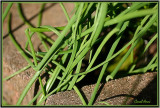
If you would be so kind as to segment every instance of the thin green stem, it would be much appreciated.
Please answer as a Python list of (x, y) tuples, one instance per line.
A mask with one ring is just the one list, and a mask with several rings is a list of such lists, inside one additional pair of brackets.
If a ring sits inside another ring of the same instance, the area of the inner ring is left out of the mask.
[(156, 54), (152, 59), (145, 69), (144, 72), (146, 72), (156, 59), (158, 56), (157, 52)]
[(123, 16), (115, 17), (115, 18), (110, 20), (106, 22), (105, 22), (104, 26), (107, 26), (115, 24), (119, 22), (125, 21), (131, 19), (144, 16), (149, 15), (151, 15), (157, 13), (157, 9), (143, 9), (145, 10), (141, 10), (129, 13)]
[(2, 16), (2, 22), (4, 22), (4, 20), (6, 17), (9, 11), (12, 6), (13, 3), (8, 3), (8, 5), (5, 10)]
[(31, 38), (29, 34), (29, 30), (27, 29), (26, 28), (25, 33), (26, 35), (29, 42), (29, 43), (31, 50), (33, 58), (35, 65), (35, 66), (39, 65), (37, 63), (37, 61), (34, 48), (32, 42), (31, 43)]
[(21, 69), (16, 72), (15, 72), (9, 76), (5, 78), (3, 78), (4, 81), (9, 79), (22, 72), (30, 68), (32, 66), (29, 65)]
[[(29, 41), (30, 48), (32, 53), (32, 56), (36, 67), (38, 65), (37, 60), (35, 53), (35, 51), (33, 45), (31, 41), (31, 37), (29, 35), (29, 30), (27, 29), (26, 28), (25, 33)], [(41, 77), (39, 75), (39, 79), (38, 77), (40, 85), (42, 89), (44, 96), (46, 93), (43, 86)], [(33, 69), (36, 71), (39, 71), (35, 69)]]
[(143, 35), (153, 23), (153, 21), (154, 23), (157, 17), (157, 14), (153, 15), (149, 22), (145, 25), (143, 29), (136, 35), (138, 36), (134, 36), (139, 38), (135, 41), (134, 45), (131, 46), (131, 47), (124, 56), (121, 60), (117, 66), (111, 74), (107, 76), (106, 80), (107, 82), (110, 78), (113, 79), (113, 78), (116, 74), (121, 66), (127, 58), (133, 49), (137, 44), (140, 40)]
[(68, 22), (69, 22), (70, 19), (68, 14), (63, 4), (64, 3), (60, 3), (60, 5), (62, 9), (63, 10)]
[(65, 36), (65, 35), (68, 31), (72, 25), (75, 21), (77, 17), (76, 15), (73, 15), (72, 19), (70, 20), (68, 24), (62, 32), (60, 37), (58, 37), (58, 38), (47, 53), (42, 60), (38, 65), (37, 70), (39, 70), (43, 67), (46, 62), (49, 62), (49, 58), (55, 51), (60, 44), (63, 39)]
[(11, 19), (12, 15), (10, 13), (8, 21), (8, 29), (9, 35), (13, 43), (18, 50), (21, 54), (26, 60), (28, 62), (30, 66), (32, 66), (33, 69), (35, 67), (31, 61), (28, 57), (20, 46), (16, 41), (14, 38), (14, 37), (11, 31)]
[(43, 85), (42, 80), (40, 75), (39, 77), (38, 77), (41, 88), (44, 96), (46, 95), (46, 92)]
[(41, 6), (41, 7), (38, 17), (38, 24), (37, 22), (38, 27), (41, 25), (42, 21), (42, 13), (44, 9), (45, 5), (45, 4), (44, 2)]
[[(68, 90), (71, 90), (75, 84), (77, 79), (78, 79), (78, 76), (74, 76), (71, 82), (70, 83), (69, 88), (68, 86)], [(81, 66), (82, 64), (82, 59), (78, 64), (76, 70), (75, 74), (76, 73), (80, 73)]]
[[(20, 3), (17, 3), (18, 12), (20, 17), (26, 25), (27, 25), (31, 28), (35, 27), (25, 18), (25, 17), (22, 11), (22, 8)], [(41, 36), (49, 42), (52, 43), (55, 42), (43, 34), (41, 32), (40, 35)], [(42, 16), (41, 15), (41, 17), (42, 17)]]
[(78, 95), (81, 100), (83, 104), (83, 105), (87, 105), (82, 95), (76, 86), (73, 86), (74, 89)]
[[(92, 93), (92, 97), (91, 95), (92, 98), (90, 100), (88, 105), (92, 105), (98, 90), (98, 88), (103, 77), (105, 72), (108, 65), (108, 63), (104, 64), (101, 71), (97, 82), (93, 92)], [(118, 39), (117, 37), (117, 39), (113, 44), (109, 53), (106, 59), (106, 60), (110, 57), (111, 57), (117, 46), (121, 38), (120, 36)], [(121, 31), (119, 31), (119, 34), (123, 34), (122, 33), (125, 29), (127, 26), (129, 22), (128, 22), (124, 23), (124, 25), (122, 27)], [(118, 27), (119, 30), (122, 24), (121, 22), (120, 25), (119, 23), (117, 27)]]
[(33, 25), (29, 22), (27, 20), (24, 16), (23, 11), (22, 13), (22, 8), (20, 3), (17, 3), (18, 12), (20, 17), (23, 21), (24, 23), (30, 27), (33, 27)]
[(146, 71), (147, 70), (147, 71), (153, 68), (154, 68), (158, 67), (157, 63), (153, 63), (155, 64), (151, 64), (148, 69), (147, 68), (147, 67), (137, 69), (133, 71), (131, 71), (128, 73), (129, 75), (132, 74), (145, 73)]
[(26, 95), (28, 91), (31, 87), (32, 85), (39, 76), (42, 70), (41, 71), (37, 71), (30, 81), (29, 82), (27, 86), (26, 86), (18, 100), (17, 104), (15, 105), (20, 105)]
[(145, 48), (142, 54), (144, 54), (151, 44), (158, 38), (158, 34), (156, 34), (148, 43)]
[(107, 60), (106, 60), (98, 65), (94, 67), (87, 71), (79, 73), (80, 74), (75, 74), (72, 76), (77, 75), (83, 75), (93, 71), (94, 70), (100, 67), (114, 58), (119, 54), (131, 44), (136, 40), (139, 38), (141, 38), (146, 31), (146, 29), (147, 31), (149, 27), (153, 24), (157, 17), (157, 14), (153, 15), (153, 16), (149, 22), (148, 22), (140, 33), (139, 32), (137, 37), (135, 37), (122, 48), (111, 57)]
[[(44, 9), (45, 5), (45, 4), (44, 2), (41, 6), (41, 7), (38, 17), (38, 22), (37, 26), (39, 27), (41, 25), (42, 21), (42, 13)], [(40, 33), (37, 33), (39, 38), (43, 45), (46, 51), (48, 51), (49, 50), (45, 42), (44, 43), (44, 39), (41, 37)]]
[(42, 92), (42, 90), (40, 90), (36, 95), (28, 104), (29, 105), (31, 105), (36, 99), (37, 101), (37, 99)]
[(67, 80), (63, 80), (65, 81), (60, 85), (58, 86), (52, 91), (48, 94), (40, 101), (39, 101), (37, 105), (40, 105), (43, 101), (47, 99), (47, 97), (54, 93), (55, 92), (60, 88), (66, 84), (67, 82), (68, 84), (68, 82), (71, 78), (71, 76), (69, 76), (65, 79)]

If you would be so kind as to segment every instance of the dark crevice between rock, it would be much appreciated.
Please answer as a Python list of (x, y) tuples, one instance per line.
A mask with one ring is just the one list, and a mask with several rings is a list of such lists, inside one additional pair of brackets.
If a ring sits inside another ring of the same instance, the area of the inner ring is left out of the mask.
[[(34, 93), (33, 97), (35, 97), (39, 90), (40, 84), (38, 78), (35, 83), (35, 86)], [(46, 82), (49, 78), (49, 77), (48, 73), (45, 73), (41, 75), (41, 79), (44, 79), (44, 77)], [(37, 98), (33, 103), (33, 105), (36, 105), (37, 103)], [(44, 89), (46, 89), (45, 87)]]
[(157, 91), (157, 75), (144, 89), (140, 92), (138, 96), (137, 95), (133, 101), (132, 101), (131, 105), (157, 105), (157, 94), (158, 96)]

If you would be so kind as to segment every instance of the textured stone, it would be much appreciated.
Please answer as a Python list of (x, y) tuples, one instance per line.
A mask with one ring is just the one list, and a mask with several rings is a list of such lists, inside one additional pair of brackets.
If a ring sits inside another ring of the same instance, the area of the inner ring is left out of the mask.
[[(98, 102), (103, 101), (108, 103), (111, 105), (132, 105), (130, 104), (136, 105), (141, 103), (135, 103), (139, 101), (143, 101), (142, 105), (156, 105), (157, 103), (157, 72), (147, 72), (149, 73), (134, 75), (125, 77), (113, 80), (101, 85), (99, 89), (98, 94), (95, 101), (94, 105), (106, 105)], [(60, 92), (56, 94), (52, 95), (47, 99), (46, 104), (47, 105), (82, 105), (82, 103), (80, 99), (74, 90), (72, 90), (70, 91)], [(92, 93), (95, 86), (95, 84), (91, 84), (93, 85), (88, 85), (81, 88), (80, 90), (81, 92), (84, 96), (87, 102), (90, 100), (91, 96)], [(146, 103), (146, 101), (148, 101), (151, 103)]]

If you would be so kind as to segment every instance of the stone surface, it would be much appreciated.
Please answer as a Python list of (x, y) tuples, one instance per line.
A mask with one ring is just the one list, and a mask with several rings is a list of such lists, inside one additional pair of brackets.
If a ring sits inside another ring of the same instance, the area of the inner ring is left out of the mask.
[[(94, 105), (106, 105), (98, 102), (106, 102), (110, 104), (111, 105), (156, 105), (157, 103), (157, 73), (155, 72), (151, 72), (153, 73), (149, 73), (134, 75), (125, 77), (113, 80), (101, 85), (99, 89), (98, 94), (95, 101)], [(60, 92), (56, 94), (52, 95), (47, 99), (46, 104), (47, 105), (82, 105), (82, 103), (80, 99), (74, 90), (72, 90), (70, 91)], [(81, 88), (80, 90), (84, 97), (85, 101), (86, 100), (87, 104), (91, 97), (91, 95), (95, 86), (95, 84), (91, 84), (93, 85), (88, 85)], [(141, 100), (142, 102), (142, 103), (140, 102)]]

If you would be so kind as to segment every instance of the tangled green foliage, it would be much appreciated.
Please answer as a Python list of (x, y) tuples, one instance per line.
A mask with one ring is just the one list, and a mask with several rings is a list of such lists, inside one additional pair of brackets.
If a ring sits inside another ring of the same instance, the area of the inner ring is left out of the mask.
[[(20, 3), (17, 4), (19, 15), (28, 27), (25, 32), (27, 39), (25, 49), (24, 51), (15, 40), (11, 28), (11, 23), (12, 17), (9, 13), (8, 28), (9, 35), (13, 43), (21, 54), (26, 60), (28, 62), (28, 66), (27, 66), (10, 76), (4, 79), (4, 81), (23, 71), (29, 68), (33, 68), (36, 72), (28, 84), (24, 89), (16, 105), (20, 105), (28, 91), (36, 80), (39, 79), (41, 89), (31, 101), (27, 104), (30, 105), (41, 95), (40, 99), (38, 101), (37, 105), (41, 105), (47, 98), (49, 96), (55, 93), (62, 91), (74, 89), (79, 96), (84, 106), (85, 105), (93, 105), (99, 86), (103, 78), (105, 77), (107, 82), (110, 79), (114, 79), (117, 74), (119, 70), (125, 70), (127, 71), (126, 75), (138, 73), (144, 73), (150, 70), (157, 70), (158, 58), (156, 53), (152, 59), (148, 63), (142, 67), (136, 68), (137, 63), (139, 62), (146, 52), (149, 47), (158, 36), (157, 32), (158, 14), (158, 3), (141, 2), (125, 3), (111, 2), (107, 2), (99, 3), (101, 2), (92, 3), (94, 2), (86, 3), (79, 2), (75, 3), (75, 7), (73, 11), (74, 13), (72, 17), (70, 18), (62, 2), (60, 4), (68, 21), (68, 25), (61, 27), (53, 27), (49, 25), (41, 25), (41, 21), (43, 13), (43, 10), (39, 14), (37, 27), (34, 27), (27, 21), (22, 12), (22, 8)], [(86, 103), (76, 84), (82, 80), (89, 73), (93, 73), (95, 69), (100, 69), (99, 76), (95, 87), (90, 100), (89, 99), (89, 103)], [(44, 47), (46, 51), (42, 52), (35, 51), (34, 46), (31, 39), (34, 34), (37, 34)], [(102, 52), (102, 49), (106, 46), (110, 46), (108, 53), (106, 53), (104, 58), (102, 62), (97, 63), (99, 56)], [(42, 83), (41, 77), (40, 75), (43, 70), (50, 76), (44, 86)], [(44, 32), (51, 32), (55, 33), (58, 37), (56, 41), (54, 41), (45, 35)], [(88, 63), (85, 70), (81, 72), (84, 59), (86, 58), (89, 52), (89, 58), (87, 62)], [(153, 38), (149, 41), (144, 48), (144, 41), (145, 37), (153, 35), (154, 34)], [(7, 7), (3, 16), (3, 22), (8, 12), (13, 3), (9, 3), (8, 7)], [(120, 48), (117, 46), (122, 45), (125, 38), (129, 41)], [(59, 82), (54, 89), (51, 89), (57, 80)], [(135, 60), (135, 54), (139, 53), (139, 57)], [(45, 4), (42, 4), (41, 10), (45, 9), (44, 8)], [(27, 56), (30, 55), (34, 62)], [(49, 69), (51, 63), (53, 67)], [(52, 44), (49, 47), (47, 43)], [(137, 52), (141, 49), (141, 53)], [(136, 52), (133, 51), (136, 47)], [(155, 29), (151, 29), (154, 27)], [(110, 29), (108, 32), (108, 28)]]

